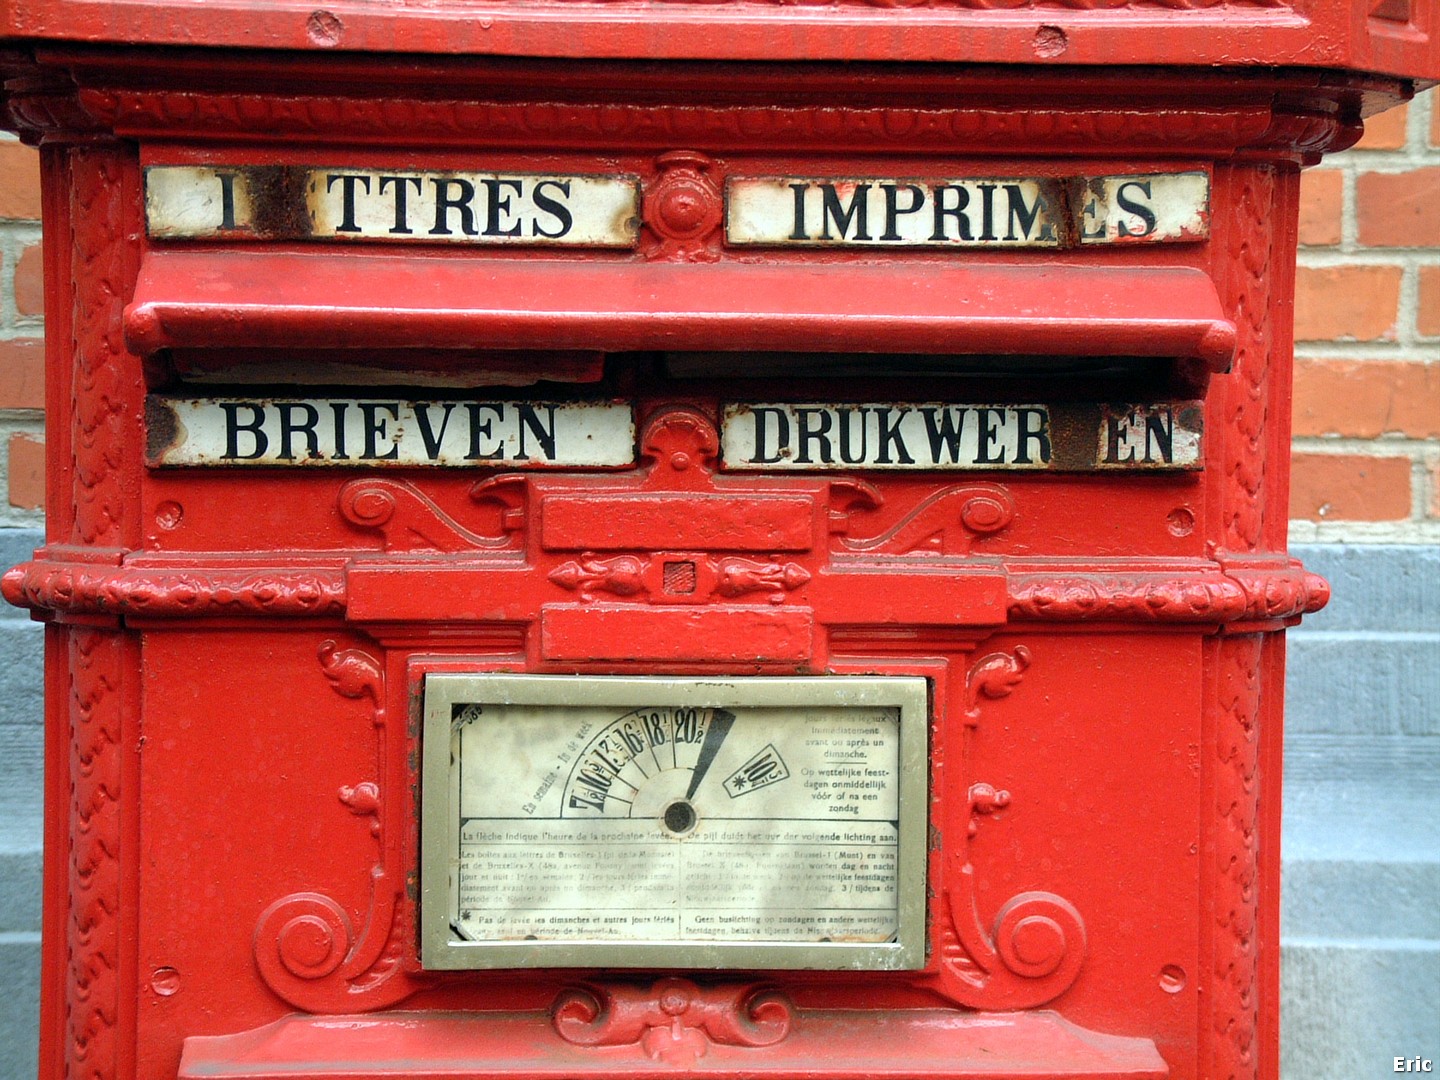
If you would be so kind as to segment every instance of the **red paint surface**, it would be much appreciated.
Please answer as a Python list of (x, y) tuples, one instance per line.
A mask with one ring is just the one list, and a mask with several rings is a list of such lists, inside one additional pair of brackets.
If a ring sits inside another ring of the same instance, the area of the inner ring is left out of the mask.
[[(1287, 8), (1121, 8), (1075, 13), (1027, 8), (672, 6), (550, 4), (500, 9), (355, 5), (234, 12), (213, 5), (57, 2), (6, 7), (7, 32), (52, 43), (7, 53), (9, 122), (44, 145), (51, 518), (45, 551), (5, 577), (5, 596), (52, 620), (47, 661), (47, 829), (41, 1079), (338, 1076), (859, 1075), (1122, 1077), (1272, 1077), (1277, 1069), (1279, 760), (1284, 628), (1327, 596), (1285, 553), (1291, 294), (1298, 164), (1354, 138), (1357, 114), (1411, 89), (1402, 81), (1315, 68), (1437, 73), (1424, 4), (1404, 34), (1353, 5), (1325, 5), (1308, 25)], [(418, 689), (426, 670), (609, 674), (897, 673), (931, 679), (929, 957), (921, 972), (608, 974), (601, 972), (426, 973), (416, 951)], [(144, 239), (141, 163), (308, 160), (438, 169), (472, 166), (634, 172), (648, 191), (702, 160), (701, 201), (733, 175), (1015, 176), (1206, 168), (1213, 177), (1208, 240), (1050, 253), (736, 252), (695, 231), (717, 208), (645, 223), (635, 252), (349, 254), (343, 246), (156, 244)], [(190, 348), (187, 371), (308, 357), (310, 348), (381, 349), (376, 370), (446, 370), (483, 361), (484, 348), (595, 348), (654, 350), (843, 349), (874, 359), (861, 376), (737, 380), (721, 361), (707, 378), (669, 378), (654, 355), (619, 357), (575, 392), (635, 401), (641, 429), (636, 467), (610, 472), (151, 470), (144, 467), (144, 394), (174, 385), (166, 347)], [(725, 474), (714, 467), (721, 401), (1159, 400), (1178, 386), (1205, 399), (1205, 469), (1156, 475)], [(1035, 64), (1023, 69), (464, 62), (368, 55), (394, 49), (597, 57), (956, 59)], [(892, 374), (908, 350), (947, 350), (1002, 359), (991, 373), (958, 380)], [(130, 40), (235, 47), (219, 54), (73, 45)], [(1194, 65), (1198, 68), (1048, 71), (1048, 62)], [(1093, 367), (1106, 353), (1151, 359), (1123, 378)], [(253, 46), (328, 51), (323, 60), (246, 51)], [(1260, 73), (1207, 70), (1230, 61), (1266, 66)]]

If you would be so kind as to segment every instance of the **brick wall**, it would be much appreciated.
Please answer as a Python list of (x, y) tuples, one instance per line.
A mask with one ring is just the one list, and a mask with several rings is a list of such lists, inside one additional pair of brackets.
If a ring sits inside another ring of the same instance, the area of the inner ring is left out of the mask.
[(1303, 175), (1296, 304), (1296, 356), (1291, 540), (1440, 542), (1440, 112), (1431, 93), (1371, 120), (1360, 144)]
[(0, 527), (40, 525), (42, 518), (43, 494), (43, 304), (38, 154), (9, 137), (0, 136), (0, 196), (0, 490)]

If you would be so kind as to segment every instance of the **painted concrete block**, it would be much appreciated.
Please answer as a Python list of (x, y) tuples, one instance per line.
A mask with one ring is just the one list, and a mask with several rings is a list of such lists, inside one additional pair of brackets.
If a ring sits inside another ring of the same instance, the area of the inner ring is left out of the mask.
[(1306, 568), (1329, 579), (1333, 595), (1325, 610), (1306, 618), (1291, 634), (1293, 640), (1308, 634), (1335, 630), (1396, 632), (1403, 631), (1440, 631), (1440, 547), (1421, 545), (1370, 545), (1317, 544), (1295, 546), (1290, 553), (1304, 561)]
[(1440, 942), (1393, 939), (1351, 941), (1292, 939), (1282, 942), (1281, 1080), (1377, 1080), (1394, 1076), (1393, 1059), (1400, 1056), (1440, 1057)]
[(38, 1001), (39, 946), (38, 934), (0, 934), (0, 970), (3, 974), (4, 993), (0, 993), (0, 1080), (33, 1080), (38, 1070)]

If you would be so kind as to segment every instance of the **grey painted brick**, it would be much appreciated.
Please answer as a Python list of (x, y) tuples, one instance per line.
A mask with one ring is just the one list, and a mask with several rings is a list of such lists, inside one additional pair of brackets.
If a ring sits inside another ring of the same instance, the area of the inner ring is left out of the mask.
[(39, 944), (34, 934), (0, 935), (0, 972), (4, 973), (4, 993), (0, 995), (0, 1080), (34, 1080), (38, 1070), (38, 1008)]
[(1281, 1080), (1379, 1080), (1393, 1077), (1393, 1057), (1421, 1055), (1440, 1060), (1440, 943), (1405, 941), (1282, 940)]
[(1386, 736), (1297, 732), (1292, 729), (1286, 734), (1284, 773), (1286, 791), (1301, 792), (1315, 784), (1340, 783), (1366, 788), (1371, 792), (1404, 793), (1440, 799), (1440, 737), (1399, 735)]
[(20, 932), (37, 933), (40, 928), (41, 906), (41, 855), (38, 844), (34, 849), (27, 851), (0, 851), (0, 934)]
[(1295, 640), (1309, 633), (1338, 630), (1440, 631), (1440, 547), (1421, 545), (1357, 545), (1321, 544), (1295, 546), (1291, 553), (1302, 560), (1307, 568), (1329, 579), (1333, 593), (1328, 607), (1304, 620), (1292, 633)]
[(44, 642), (43, 627), (37, 622), (0, 621), (0, 726), (39, 727), (43, 722), (43, 654)]
[(41, 833), (43, 786), (42, 780), (43, 760), (41, 733), (39, 727), (27, 728), (0, 725), (0, 851), (33, 850), (39, 846)]
[(1294, 636), (1288, 649), (1287, 700), (1287, 730), (1293, 733), (1440, 735), (1440, 633), (1381, 634), (1321, 633)]
[[(26, 528), (0, 528), (0, 573), (18, 563), (30, 559), (34, 550), (42, 545), (44, 541), (43, 533), (40, 529)], [(23, 609), (13, 607), (0, 599), (0, 621), (29, 622), (29, 613)]]
[(1404, 938), (1440, 941), (1440, 861), (1315, 860), (1286, 857), (1282, 883), (1282, 935), (1287, 938)]

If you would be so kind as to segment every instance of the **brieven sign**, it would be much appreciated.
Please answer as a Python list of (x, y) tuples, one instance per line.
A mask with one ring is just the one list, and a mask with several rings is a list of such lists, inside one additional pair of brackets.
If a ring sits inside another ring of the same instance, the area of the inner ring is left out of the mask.
[[(406, 466), (540, 468), (624, 468), (636, 462), (636, 427), (631, 403), (318, 398), (174, 398), (156, 395), (147, 400), (150, 466)], [(1094, 471), (1199, 469), (1202, 464), (1202, 408), (1198, 401), (1125, 405), (1083, 403), (1002, 405), (939, 403), (733, 403), (722, 406), (720, 467), (730, 470)]]

